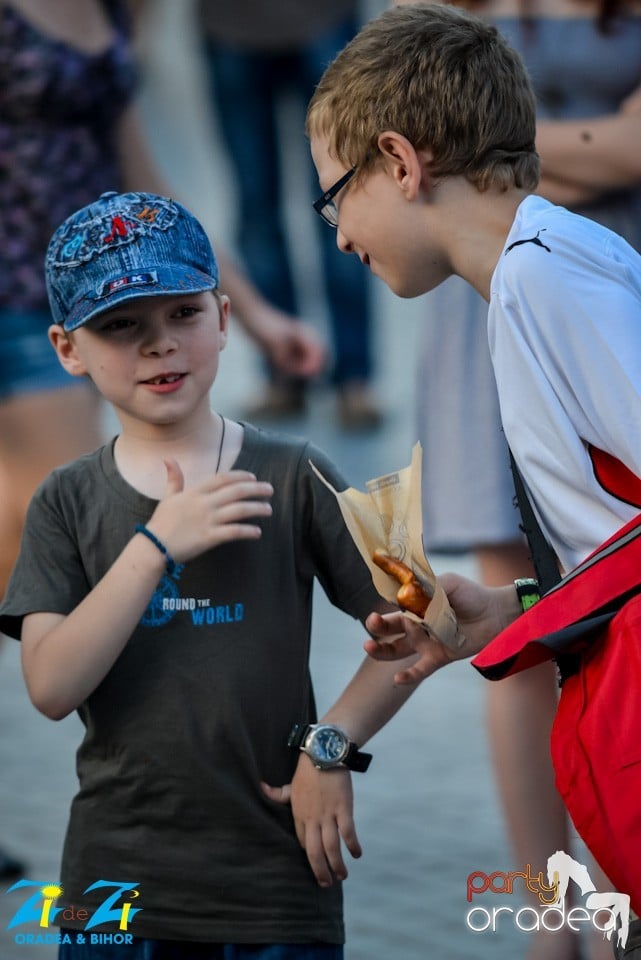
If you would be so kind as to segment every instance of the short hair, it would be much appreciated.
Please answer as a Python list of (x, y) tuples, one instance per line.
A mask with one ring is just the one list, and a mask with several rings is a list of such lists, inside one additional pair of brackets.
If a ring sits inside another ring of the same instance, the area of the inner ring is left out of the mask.
[(357, 166), (357, 175), (371, 169), (380, 157), (377, 141), (380, 134), (388, 129), (404, 135), (416, 149), (429, 147), (434, 155), (430, 170), (434, 176), (462, 175), (482, 191), (489, 187), (535, 189), (539, 178), (539, 160), (535, 147), (535, 97), (521, 59), (494, 26), (466, 12), (444, 4), (418, 3), (394, 7), (368, 22), (327, 68), (310, 102), (307, 117), (307, 134), (328, 137), (329, 153), (347, 168)]

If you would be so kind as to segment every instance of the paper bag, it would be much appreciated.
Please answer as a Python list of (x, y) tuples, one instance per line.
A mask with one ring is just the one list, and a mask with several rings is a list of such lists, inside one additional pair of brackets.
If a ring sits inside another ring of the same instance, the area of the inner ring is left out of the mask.
[(424, 553), (422, 541), (421, 478), (422, 450), (418, 442), (413, 448), (411, 466), (366, 482), (366, 493), (351, 487), (338, 493), (310, 461), (312, 468), (318, 477), (334, 494), (348, 529), (371, 574), (374, 585), (380, 596), (391, 603), (396, 603), (399, 582), (379, 568), (372, 560), (372, 554), (378, 548), (411, 568), (427, 595), (431, 598), (423, 619), (408, 611), (404, 611), (405, 616), (421, 624), (426, 630), (451, 649), (459, 650), (465, 642), (444, 590), (438, 582)]

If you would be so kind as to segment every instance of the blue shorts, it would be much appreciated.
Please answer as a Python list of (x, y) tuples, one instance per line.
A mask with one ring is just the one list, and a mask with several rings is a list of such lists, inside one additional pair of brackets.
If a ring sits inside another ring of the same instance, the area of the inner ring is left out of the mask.
[(60, 935), (68, 934), (73, 943), (59, 946), (58, 960), (343, 960), (343, 946), (323, 943), (309, 944), (217, 944), (180, 941), (165, 941), (133, 937), (132, 942), (124, 944), (91, 944), (91, 934), (83, 933), (85, 943), (76, 943), (78, 931), (60, 929)]
[(83, 384), (85, 380), (70, 376), (62, 367), (47, 337), (47, 331), (52, 322), (49, 311), (33, 311), (21, 312), (0, 308), (0, 399), (7, 399), (20, 394), (63, 388)]

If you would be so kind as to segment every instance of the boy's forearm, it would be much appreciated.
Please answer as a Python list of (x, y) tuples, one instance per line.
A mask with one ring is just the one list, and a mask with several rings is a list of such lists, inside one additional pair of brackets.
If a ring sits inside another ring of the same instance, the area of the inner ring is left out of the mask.
[(366, 657), (351, 681), (334, 705), (323, 716), (323, 722), (332, 722), (342, 728), (357, 745), (362, 746), (391, 719), (411, 695), (417, 685), (395, 686), (393, 677), (400, 670), (416, 661), (417, 656), (413, 656), (404, 661), (382, 662)]
[(163, 573), (165, 562), (159, 550), (144, 537), (139, 535), (132, 538), (108, 572), (89, 594), (70, 614), (47, 630), (47, 614), (33, 614), (25, 619), (22, 637), (23, 670), (32, 701), (39, 710), (52, 719), (61, 719), (79, 706), (97, 687), (109, 671), (124, 648), (143, 614)]

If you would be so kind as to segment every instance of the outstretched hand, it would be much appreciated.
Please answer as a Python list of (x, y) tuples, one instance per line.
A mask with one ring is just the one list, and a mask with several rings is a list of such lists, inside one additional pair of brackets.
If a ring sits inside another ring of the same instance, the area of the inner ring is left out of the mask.
[(270, 517), (272, 510), (269, 500), (274, 491), (270, 483), (258, 481), (251, 472), (236, 470), (214, 475), (201, 485), (185, 489), (183, 472), (175, 459), (164, 460), (167, 473), (167, 483), (165, 493), (147, 525), (166, 547), (175, 561), (183, 562), (224, 543), (236, 540), (256, 539), (261, 536), (261, 527), (251, 520)]
[(439, 579), (457, 619), (463, 642), (456, 650), (446, 646), (416, 623), (399, 612), (385, 614), (371, 613), (364, 624), (372, 637), (364, 643), (364, 649), (373, 659), (390, 661), (409, 657), (413, 652), (421, 655), (414, 664), (395, 675), (394, 682), (401, 685), (420, 682), (448, 663), (475, 655), (521, 612), (513, 585), (498, 588), (486, 587), (455, 574), (443, 574)]
[(325, 341), (311, 324), (297, 319), (265, 302), (258, 308), (254, 308), (250, 317), (245, 318), (245, 325), (248, 331), (260, 344), (272, 364), (285, 374), (306, 379), (314, 377), (321, 373), (327, 365), (328, 349)]
[(278, 335), (271, 338), (267, 346), (270, 359), (274, 365), (287, 375), (304, 378), (313, 378), (322, 372), (326, 365), (327, 359), (327, 350), (324, 342), (312, 326), (301, 321), (293, 321), (283, 324)]
[(271, 800), (284, 804), (291, 803), (296, 833), (300, 844), (305, 849), (310, 866), (320, 887), (331, 886), (334, 879), (343, 880), (349, 875), (342, 854), (341, 839), (352, 856), (358, 859), (362, 852), (355, 828), (353, 817), (353, 799), (351, 777), (349, 770), (339, 768), (321, 771), (315, 768), (307, 756), (301, 755), (292, 783), (279, 787), (261, 784), (264, 793)]

